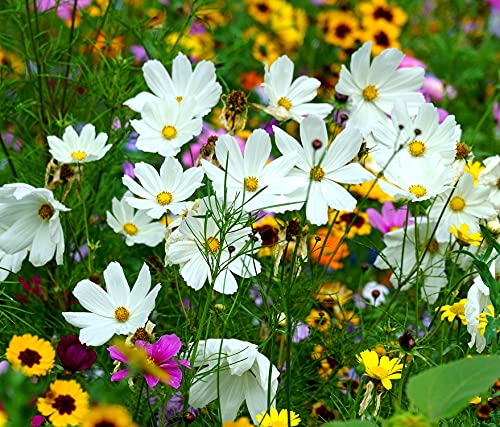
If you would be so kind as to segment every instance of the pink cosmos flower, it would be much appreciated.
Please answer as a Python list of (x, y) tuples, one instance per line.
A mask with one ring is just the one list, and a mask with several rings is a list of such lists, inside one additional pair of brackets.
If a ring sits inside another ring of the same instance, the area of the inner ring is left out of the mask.
[(420, 67), (426, 70), (427, 68), (426, 64), (419, 60), (411, 56), (407, 55), (405, 55), (398, 68), (403, 68)]
[[(369, 208), (365, 211), (368, 215), (370, 223), (373, 227), (379, 230), (384, 234), (395, 229), (403, 227), (406, 221), (408, 206), (403, 206), (399, 209), (395, 208), (392, 202), (385, 202), (382, 207), (381, 213), (372, 208)], [(408, 225), (412, 225), (413, 223), (411, 214), (408, 214), (409, 222), (408, 220)]]
[[(183, 359), (175, 360), (173, 358), (179, 351), (181, 347), (181, 340), (174, 334), (161, 336), (157, 342), (151, 343), (140, 340), (135, 341), (136, 347), (143, 349), (152, 363), (165, 372), (167, 378), (161, 381), (176, 389), (179, 387), (182, 379), (182, 372), (179, 365), (189, 368), (189, 362)], [(115, 347), (111, 346), (108, 348), (111, 358), (125, 364), (128, 364), (127, 357)], [(129, 369), (122, 369), (115, 373), (111, 377), (111, 381), (120, 381), (129, 375)], [(145, 373), (143, 375), (149, 387), (153, 388), (157, 385), (160, 379), (149, 374)]]

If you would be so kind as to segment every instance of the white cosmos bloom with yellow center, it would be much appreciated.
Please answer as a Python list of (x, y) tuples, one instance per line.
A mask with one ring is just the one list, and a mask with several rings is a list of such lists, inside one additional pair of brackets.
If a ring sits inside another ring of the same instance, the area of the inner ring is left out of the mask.
[(201, 199), (199, 209), (190, 211), (177, 230), (169, 236), (166, 247), (166, 259), (168, 263), (180, 265), (180, 274), (189, 286), (198, 291), (208, 281), (213, 282), (213, 289), (219, 293), (232, 294), (239, 289), (234, 274), (244, 278), (253, 277), (260, 273), (261, 264), (248, 254), (260, 247), (260, 240), (254, 236), (250, 227), (245, 227), (238, 223), (227, 226), (225, 235), (219, 226), (223, 220), (221, 203), (213, 197)]
[(361, 134), (354, 128), (344, 130), (329, 144), (326, 126), (323, 120), (316, 116), (309, 116), (301, 122), (300, 130), (301, 144), (287, 133), (277, 127), (273, 127), (278, 148), (283, 154), (297, 153), (296, 167), (289, 174), (291, 182), (296, 182), (297, 189), (292, 193), (284, 196), (295, 209), (300, 209), (305, 201), (307, 218), (312, 224), (321, 225), (328, 222), (328, 208), (352, 212), (356, 205), (356, 199), (340, 184), (358, 184), (373, 179), (373, 175), (357, 163), (349, 163), (358, 154), (362, 141)]
[(63, 264), (64, 242), (64, 237), (59, 215), (60, 211), (69, 211), (69, 209), (55, 199), (52, 191), (44, 188), (35, 188), (30, 185), (21, 183), (3, 185), (0, 189), (0, 251), (13, 255), (23, 251), (29, 251), (29, 261), (36, 267), (44, 265), (55, 256), (57, 264)]
[(349, 96), (349, 113), (348, 126), (353, 126), (359, 129), (365, 137), (378, 122), (385, 119), (387, 114), (391, 114), (395, 102), (399, 100), (407, 104), (411, 114), (416, 113), (416, 109), (424, 102), (424, 96), (416, 90), (421, 88), (424, 81), (424, 69), (419, 67), (397, 69), (404, 56), (402, 52), (395, 48), (386, 49), (380, 53), (370, 65), (370, 55), (372, 42), (366, 42), (351, 56), (350, 71), (342, 64), (339, 80), (335, 88), (338, 93)]
[(106, 211), (106, 220), (108, 224), (115, 232), (125, 236), (125, 243), (129, 246), (137, 244), (144, 244), (151, 247), (155, 247), (163, 240), (166, 229), (159, 221), (155, 221), (142, 210), (136, 210), (127, 203), (125, 199), (132, 195), (128, 191), (120, 201), (114, 197), (112, 201), (112, 211)]
[(268, 163), (271, 152), (271, 140), (267, 132), (261, 128), (252, 132), (245, 145), (244, 156), (233, 136), (226, 135), (219, 138), (215, 148), (217, 159), (225, 171), (218, 168), (208, 161), (202, 160), (203, 168), (212, 182), (217, 195), (222, 198), (226, 193), (229, 200), (237, 199), (237, 205), (242, 206), (245, 211), (257, 211), (263, 209), (272, 212), (283, 212), (288, 209), (287, 205), (280, 205), (281, 195), (291, 192), (294, 188), (293, 182), (287, 175), (294, 166), (297, 157), (296, 153), (290, 153)]
[(160, 99), (167, 100), (173, 100), (180, 104), (194, 101), (192, 112), (193, 117), (202, 117), (209, 113), (212, 107), (216, 105), (222, 92), (222, 88), (216, 80), (215, 66), (212, 62), (204, 60), (200, 61), (193, 70), (191, 62), (186, 55), (179, 53), (173, 61), (171, 77), (161, 62), (154, 60), (147, 61), (142, 67), (146, 84), (153, 93), (143, 92), (123, 103), (136, 112), (142, 112), (146, 103), (156, 101)]
[[(378, 164), (383, 166), (387, 164), (395, 152), (395, 157), (405, 159), (412, 158), (426, 160), (434, 156), (439, 157), (443, 163), (449, 165), (455, 160), (456, 152), (456, 143), (460, 140), (461, 134), (460, 126), (456, 122), (454, 116), (448, 115), (440, 125), (437, 109), (430, 103), (421, 104), (415, 117), (409, 114), (407, 107), (404, 103), (397, 102), (392, 110), (391, 119), (385, 119), (377, 124), (372, 131), (374, 144), (368, 144)], [(366, 140), (371, 141), (371, 137)]]
[(155, 306), (155, 300), (162, 285), (158, 284), (151, 290), (151, 276), (148, 266), (144, 263), (131, 291), (121, 265), (117, 262), (111, 262), (103, 272), (104, 280), (106, 284), (106, 291), (95, 283), (89, 280), (82, 280), (75, 287), (73, 294), (88, 312), (63, 312), (62, 314), (66, 321), (77, 327), (82, 328), (80, 332), (80, 341), (86, 344), (96, 346), (104, 344), (115, 334), (124, 335), (135, 332), (137, 328), (144, 327), (152, 310)]
[(294, 64), (285, 54), (273, 62), (271, 66), (264, 62), (265, 70), (264, 81), (262, 85), (265, 93), (269, 99), (269, 105), (263, 110), (280, 120), (287, 120), (292, 119), (300, 123), (306, 115), (314, 115), (324, 118), (332, 111), (333, 106), (325, 103), (309, 103), (317, 96), (317, 90), (321, 84), (317, 79), (305, 76), (301, 76), (293, 81)]
[(193, 138), (201, 133), (202, 129), (202, 118), (192, 116), (196, 103), (192, 98), (180, 104), (174, 99), (167, 98), (148, 101), (141, 110), (142, 120), (131, 120), (131, 125), (139, 135), (136, 145), (137, 149), (147, 152), (157, 153), (165, 157), (172, 157), (178, 154), (182, 146)]
[(164, 214), (169, 211), (175, 214), (181, 214), (185, 208), (185, 200), (191, 196), (197, 188), (203, 185), (202, 180), (204, 175), (202, 167), (194, 167), (184, 171), (178, 160), (174, 158), (166, 157), (158, 173), (152, 165), (142, 162), (138, 163), (134, 169), (134, 174), (138, 178), (140, 185), (130, 177), (126, 175), (122, 179), (123, 183), (136, 197), (127, 196), (125, 200), (133, 207), (137, 209), (146, 211), (148, 215), (152, 218), (158, 219)]
[[(441, 217), (436, 233), (436, 239), (440, 242), (448, 242), (453, 235), (450, 231), (450, 227), (455, 224), (468, 224), (471, 233), (480, 231), (479, 224), (479, 219), (493, 217), (497, 212), (489, 200), (490, 188), (480, 185), (474, 186), (474, 178), (468, 173), (464, 173), (456, 185), (455, 189), (449, 200), (451, 189), (439, 196), (433, 205), (429, 213), (429, 218), (436, 220)], [(440, 213), (444, 210), (442, 217)]]
[(65, 129), (62, 140), (55, 136), (48, 136), (47, 139), (49, 146), (49, 151), (54, 158), (59, 162), (64, 164), (79, 163), (84, 163), (99, 160), (111, 149), (112, 145), (110, 144), (105, 145), (108, 138), (107, 134), (101, 132), (96, 136), (95, 127), (91, 124), (86, 124), (82, 129), (79, 136), (73, 127), (69, 126)]

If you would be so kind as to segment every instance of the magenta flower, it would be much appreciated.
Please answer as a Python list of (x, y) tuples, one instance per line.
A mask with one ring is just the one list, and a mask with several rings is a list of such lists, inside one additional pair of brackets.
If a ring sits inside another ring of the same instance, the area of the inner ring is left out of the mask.
[[(395, 229), (402, 228), (405, 223), (407, 215), (407, 206), (403, 206), (399, 209), (395, 208), (392, 202), (385, 202), (382, 207), (381, 213), (372, 208), (369, 208), (365, 211), (368, 215), (370, 223), (373, 227), (379, 230), (384, 234)], [(408, 214), (409, 222), (408, 220), (408, 225), (412, 225), (413, 223), (411, 214)]]
[[(174, 334), (170, 335), (164, 335), (160, 337), (158, 341), (154, 343), (150, 343), (140, 340), (135, 341), (136, 347), (141, 348), (145, 351), (151, 362), (164, 371), (167, 375), (167, 379), (162, 379), (163, 382), (176, 389), (179, 387), (182, 379), (182, 372), (179, 365), (189, 368), (189, 362), (183, 359), (175, 360), (173, 358), (179, 351), (181, 347), (181, 340)], [(115, 347), (111, 346), (108, 348), (111, 358), (125, 364), (128, 364), (127, 357)], [(111, 381), (120, 381), (129, 375), (129, 369), (122, 369), (111, 376)], [(142, 374), (148, 385), (152, 388), (156, 386), (161, 379), (146, 373)]]

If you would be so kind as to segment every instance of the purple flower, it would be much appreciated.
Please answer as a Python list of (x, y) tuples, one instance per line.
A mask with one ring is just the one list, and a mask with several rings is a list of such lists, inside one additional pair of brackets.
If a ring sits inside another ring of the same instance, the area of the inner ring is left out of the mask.
[(182, 422), (182, 414), (187, 412), (194, 416), (198, 415), (199, 410), (188, 405), (187, 411), (184, 411), (184, 397), (181, 391), (173, 393), (168, 401), (160, 406), (158, 417), (158, 421), (165, 418), (162, 413), (163, 411), (165, 414), (167, 419), (164, 424), (164, 426), (171, 425), (180, 425)]
[(299, 320), (296, 327), (293, 335), (292, 340), (293, 343), (297, 343), (305, 339), (309, 336), (310, 328), (304, 323), (300, 321)]
[(131, 177), (131, 178), (135, 178), (134, 164), (133, 164), (130, 162), (127, 161), (122, 164), (122, 168), (125, 175)]
[[(251, 287), (249, 291), (249, 295), (250, 297), (258, 307), (262, 306), (263, 302), (264, 302), (263, 297), (258, 284), (254, 283)], [(273, 303), (271, 298), (267, 298), (267, 306), (271, 306)], [(267, 292), (267, 290), (264, 286), (264, 292)]]
[[(365, 211), (368, 215), (370, 223), (373, 227), (379, 230), (384, 234), (395, 229), (404, 227), (407, 215), (407, 206), (403, 206), (399, 209), (395, 208), (392, 202), (387, 202), (383, 204), (381, 214), (376, 210), (372, 208), (369, 208)], [(409, 220), (408, 225), (414, 224), (412, 220)], [(408, 219), (412, 218), (411, 214), (408, 214)]]
[[(173, 358), (179, 351), (181, 347), (181, 340), (174, 334), (170, 335), (164, 335), (160, 337), (158, 341), (154, 343), (150, 343), (140, 340), (135, 341), (135, 346), (144, 350), (149, 360), (166, 373), (166, 377), (161, 379), (165, 383), (176, 389), (179, 387), (182, 379), (182, 373), (179, 364), (189, 369), (189, 364), (187, 360), (174, 360)], [(112, 359), (117, 360), (125, 364), (128, 364), (127, 356), (121, 352), (116, 347), (110, 346), (108, 350)], [(144, 371), (143, 375), (148, 385), (152, 388), (156, 386), (160, 380), (160, 378), (154, 376)], [(111, 376), (111, 381), (122, 381), (129, 373), (129, 369), (122, 369)]]
[(149, 58), (144, 47), (140, 45), (133, 45), (130, 47), (130, 51), (134, 56), (135, 61), (139, 63), (143, 63), (147, 61)]
[(80, 342), (78, 335), (72, 334), (67, 337), (62, 336), (57, 348), (57, 354), (64, 369), (74, 373), (74, 372), (86, 370), (92, 367), (97, 357), (95, 351)]
[(449, 114), (447, 111), (441, 108), (437, 108), (438, 112), (438, 123), (441, 124)]
[(495, 102), (493, 105), (492, 110), (493, 116), (497, 124), (496, 126), (500, 131), (500, 108), (498, 102)]

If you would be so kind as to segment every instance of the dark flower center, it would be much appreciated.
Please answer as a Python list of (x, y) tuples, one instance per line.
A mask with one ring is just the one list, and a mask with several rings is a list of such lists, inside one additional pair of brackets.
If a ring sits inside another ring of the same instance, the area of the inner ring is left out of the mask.
[(390, 43), (387, 34), (381, 31), (374, 36), (375, 42), (376, 40), (377, 45), (386, 47), (390, 45)]
[(364, 218), (354, 213), (345, 213), (339, 216), (341, 217), (338, 219), (348, 225), (352, 223), (352, 225), (356, 228), (360, 228), (364, 225), (365, 221)]
[(93, 427), (116, 427), (116, 424), (113, 423), (106, 420), (104, 421), (102, 421), (94, 425), (96, 426)]
[(345, 24), (340, 24), (340, 25), (336, 27), (335, 32), (336, 36), (340, 38), (344, 38), (345, 36), (351, 32), (351, 28)]
[(18, 358), (21, 362), (23, 366), (33, 367), (33, 365), (38, 364), (40, 364), (41, 356), (38, 352), (35, 351), (30, 349), (28, 349), (21, 351), (18, 357)]
[(391, 11), (380, 6), (375, 11), (373, 15), (375, 19), (384, 19), (390, 22), (392, 21), (393, 17), (393, 15)]
[(58, 411), (60, 415), (68, 414), (69, 415), (76, 409), (75, 400), (72, 396), (68, 395), (60, 395), (55, 398), (53, 405), (52, 403), (52, 407)]

